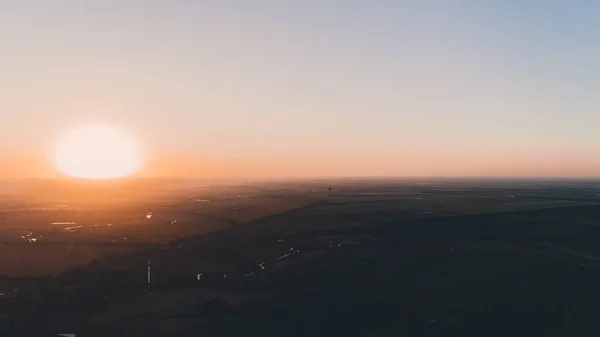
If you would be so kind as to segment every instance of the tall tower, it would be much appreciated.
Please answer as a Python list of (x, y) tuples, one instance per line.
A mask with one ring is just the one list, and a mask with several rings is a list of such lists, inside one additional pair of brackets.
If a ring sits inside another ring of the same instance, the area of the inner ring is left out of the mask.
[(149, 290), (151, 287), (151, 262), (152, 261), (148, 260), (147, 271), (147, 289)]

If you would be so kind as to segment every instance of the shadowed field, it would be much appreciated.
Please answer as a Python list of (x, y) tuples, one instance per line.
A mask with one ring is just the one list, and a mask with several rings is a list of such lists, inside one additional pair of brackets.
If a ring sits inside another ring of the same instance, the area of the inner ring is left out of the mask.
[[(232, 219), (236, 222), (210, 233), (199, 231), (167, 242), (136, 248), (134, 252), (114, 253), (52, 277), (19, 279), (8, 277), (2, 284), (7, 294), (17, 287), (21, 290), (10, 299), (16, 309), (5, 312), (5, 328), (16, 336), (33, 336), (43, 332), (72, 332), (87, 336), (197, 336), (351, 336), (537, 336), (592, 335), (600, 331), (595, 315), (600, 308), (600, 295), (595, 290), (600, 279), (600, 185), (593, 182), (529, 182), (435, 181), (426, 183), (389, 181), (333, 181), (296, 183), (284, 185), (270, 184), (245, 185), (222, 199), (224, 205), (235, 199), (235, 207), (260, 207), (260, 202), (239, 202), (242, 189), (248, 200), (287, 200), (269, 208), (269, 214), (234, 219), (225, 206), (206, 212), (219, 219)], [(146, 291), (147, 260), (152, 261), (152, 290)], [(170, 208), (179, 210), (182, 204), (172, 203)], [(35, 327), (24, 323), (36, 321)]]

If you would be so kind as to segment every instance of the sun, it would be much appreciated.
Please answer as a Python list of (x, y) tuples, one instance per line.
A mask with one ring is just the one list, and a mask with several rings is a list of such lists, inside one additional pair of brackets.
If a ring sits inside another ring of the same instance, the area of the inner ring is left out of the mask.
[(106, 125), (86, 125), (71, 131), (58, 141), (54, 157), (54, 165), (57, 170), (65, 175), (78, 178), (95, 179), (106, 179), (130, 176), (140, 170), (143, 164), (142, 153), (139, 143), (133, 138), (114, 127)]

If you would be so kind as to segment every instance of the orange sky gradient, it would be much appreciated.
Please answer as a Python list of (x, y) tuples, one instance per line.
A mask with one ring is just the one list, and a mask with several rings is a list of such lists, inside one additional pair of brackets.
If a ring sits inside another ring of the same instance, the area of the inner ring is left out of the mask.
[(600, 146), (598, 93), (600, 88), (598, 3), (589, 2), (575, 6), (569, 2), (523, 4), (516, 1), (496, 1), (485, 5), (456, 1), (236, 1), (234, 5), (226, 1), (61, 1), (34, 0), (0, 2), (0, 33), (3, 45), (0, 57), (0, 177), (57, 177), (50, 158), (56, 139), (85, 124), (102, 124), (116, 127), (139, 142), (149, 159), (141, 177), (245, 178), (473, 176), (482, 177), (600, 177)]
[[(416, 151), (399, 151), (394, 154), (378, 154), (354, 156), (315, 155), (259, 156), (238, 156), (237, 158), (157, 155), (149, 157), (143, 170), (135, 176), (141, 177), (160, 178), (180, 177), (201, 178), (305, 178), (330, 177), (487, 177), (597, 177), (600, 170), (600, 157), (585, 154), (567, 153), (515, 153), (496, 151), (484, 151), (477, 153), (470, 151), (442, 151), (433, 148)], [(54, 168), (50, 159), (42, 157), (5, 156), (0, 159), (0, 178), (49, 178), (62, 176)]]

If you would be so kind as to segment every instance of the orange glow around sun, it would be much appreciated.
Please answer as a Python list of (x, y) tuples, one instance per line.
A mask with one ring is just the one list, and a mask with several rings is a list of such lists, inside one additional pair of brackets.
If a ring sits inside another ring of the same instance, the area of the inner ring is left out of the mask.
[(91, 179), (106, 179), (130, 176), (140, 170), (143, 164), (141, 149), (137, 141), (112, 126), (102, 125), (85, 125), (68, 133), (57, 142), (54, 158), (54, 166), (62, 174), (73, 177)]

